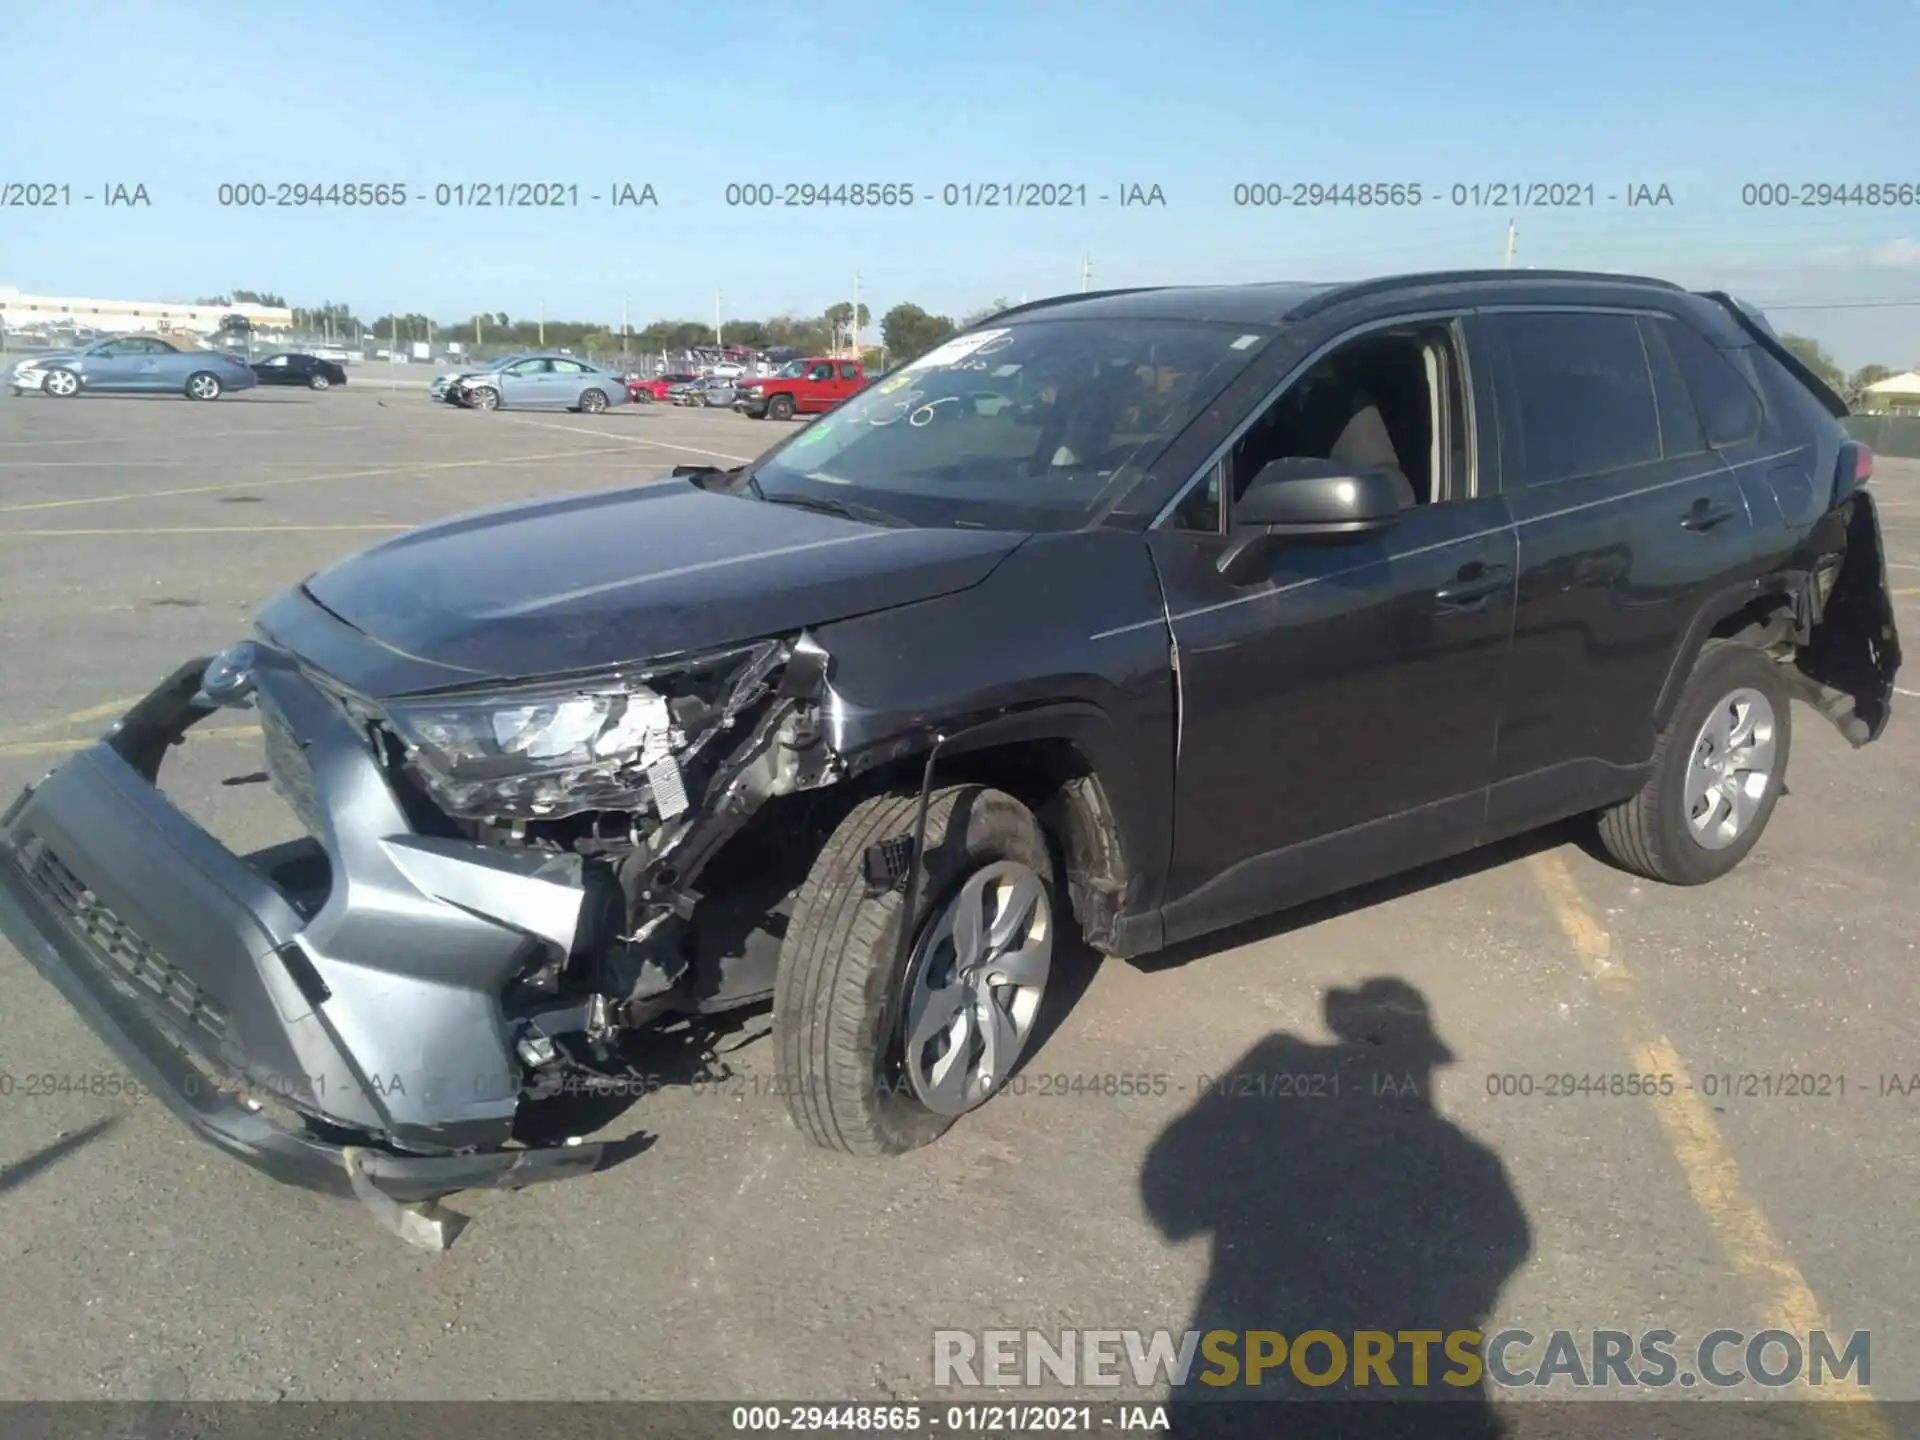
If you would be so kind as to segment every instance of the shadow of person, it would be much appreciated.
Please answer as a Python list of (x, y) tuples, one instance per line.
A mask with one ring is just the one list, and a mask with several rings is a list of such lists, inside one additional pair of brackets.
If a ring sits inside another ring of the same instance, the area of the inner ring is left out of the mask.
[[(1211, 1268), (1189, 1329), (1237, 1332), (1222, 1348), (1240, 1363), (1232, 1369), (1212, 1361), (1203, 1345), (1168, 1408), (1175, 1436), (1350, 1436), (1495, 1437), (1502, 1433), (1475, 1366), (1455, 1362), (1441, 1337), (1481, 1329), (1505, 1282), (1530, 1252), (1530, 1228), (1498, 1157), (1434, 1110), (1433, 1075), (1451, 1060), (1418, 989), (1398, 979), (1380, 978), (1325, 996), (1325, 1016), (1338, 1041), (1328, 1046), (1277, 1033), (1256, 1044), (1227, 1074), (1205, 1082), (1200, 1097), (1155, 1141), (1140, 1175), (1145, 1208), (1161, 1233), (1176, 1241), (1211, 1233)], [(1388, 1386), (1379, 1365), (1358, 1376), (1356, 1332), (1386, 1332), (1365, 1342), (1397, 1384)], [(1257, 1350), (1269, 1364), (1251, 1378), (1245, 1361)], [(1424, 1352), (1426, 1384), (1420, 1384), (1415, 1352)], [(1289, 1401), (1329, 1403), (1281, 1409)]]

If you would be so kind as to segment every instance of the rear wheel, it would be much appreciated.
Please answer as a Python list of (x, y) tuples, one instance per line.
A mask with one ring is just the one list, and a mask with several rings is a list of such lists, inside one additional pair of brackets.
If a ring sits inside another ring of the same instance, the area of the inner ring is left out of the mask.
[(1705, 883), (1731, 871), (1759, 841), (1783, 788), (1791, 741), (1790, 701), (1776, 664), (1751, 646), (1721, 640), (1703, 650), (1664, 732), (1657, 739), (1653, 769), (1638, 794), (1599, 815), (1599, 836), (1611, 856), (1626, 869), (1663, 882), (1684, 885)]
[(212, 401), (218, 399), (224, 387), (218, 377), (209, 372), (196, 372), (188, 378), (185, 387), (185, 393), (189, 398), (199, 401)]
[(76, 395), (81, 387), (79, 376), (74, 372), (68, 369), (56, 367), (48, 371), (42, 385), (43, 392), (58, 398), (70, 398)]
[(490, 411), (500, 407), (500, 399), (499, 392), (491, 386), (480, 386), (469, 391), (466, 403), (472, 408)]
[[(863, 863), (870, 846), (912, 832), (918, 796), (894, 793), (863, 802), (835, 829), (799, 892), (780, 956), (774, 1011), (777, 1060), (790, 1113), (801, 1130), (820, 1146), (858, 1154), (897, 1154), (929, 1143), (1000, 1089), (1031, 1039), (1051, 966), (1054, 937), (1053, 867), (1047, 841), (1033, 814), (1012, 796), (983, 786), (963, 785), (935, 791), (929, 802), (924, 868), (912, 918), (905, 915), (904, 884), (875, 897)], [(903, 964), (899, 956), (902, 925), (915, 937)]]
[(308, 384), (311, 389), (317, 391), (322, 391), (330, 388), (330, 380), (325, 374), (316, 372), (309, 377)]
[(581, 394), (578, 407), (582, 413), (595, 414), (605, 411), (608, 407), (607, 396), (597, 388), (589, 388)]
[(787, 394), (777, 394), (768, 401), (766, 409), (768, 418), (784, 421), (791, 419), (795, 412), (795, 403), (793, 397)]

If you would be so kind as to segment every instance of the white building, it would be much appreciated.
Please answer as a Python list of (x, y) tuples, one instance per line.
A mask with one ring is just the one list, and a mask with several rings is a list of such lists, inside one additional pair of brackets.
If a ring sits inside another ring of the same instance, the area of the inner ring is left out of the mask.
[(292, 325), (291, 309), (244, 303), (221, 306), (196, 305), (189, 302), (145, 302), (28, 294), (14, 287), (0, 286), (0, 325), (10, 332), (48, 333), (74, 329), (107, 333), (130, 331), (166, 331), (213, 335), (228, 314), (247, 318), (256, 330), (286, 329)]

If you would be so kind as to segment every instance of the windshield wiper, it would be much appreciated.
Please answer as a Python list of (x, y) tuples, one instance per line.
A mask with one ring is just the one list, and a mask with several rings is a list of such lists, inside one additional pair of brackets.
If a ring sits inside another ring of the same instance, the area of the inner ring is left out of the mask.
[(769, 495), (760, 489), (757, 482), (751, 482), (755, 493), (767, 503), (787, 505), (865, 523), (877, 524), (897, 528), (913, 528), (912, 523), (896, 515), (874, 507), (827, 497), (816, 497), (783, 493)]

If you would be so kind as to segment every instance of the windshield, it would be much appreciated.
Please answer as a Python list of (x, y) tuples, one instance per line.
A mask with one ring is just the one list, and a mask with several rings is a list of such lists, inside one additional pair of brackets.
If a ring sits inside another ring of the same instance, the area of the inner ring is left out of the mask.
[(1273, 332), (1269, 328), (1204, 322), (1058, 318), (976, 331), (953, 338), (810, 425), (752, 473), (763, 494), (858, 502), (919, 524), (1019, 529), (1072, 529), (1112, 498), (1256, 355)]

